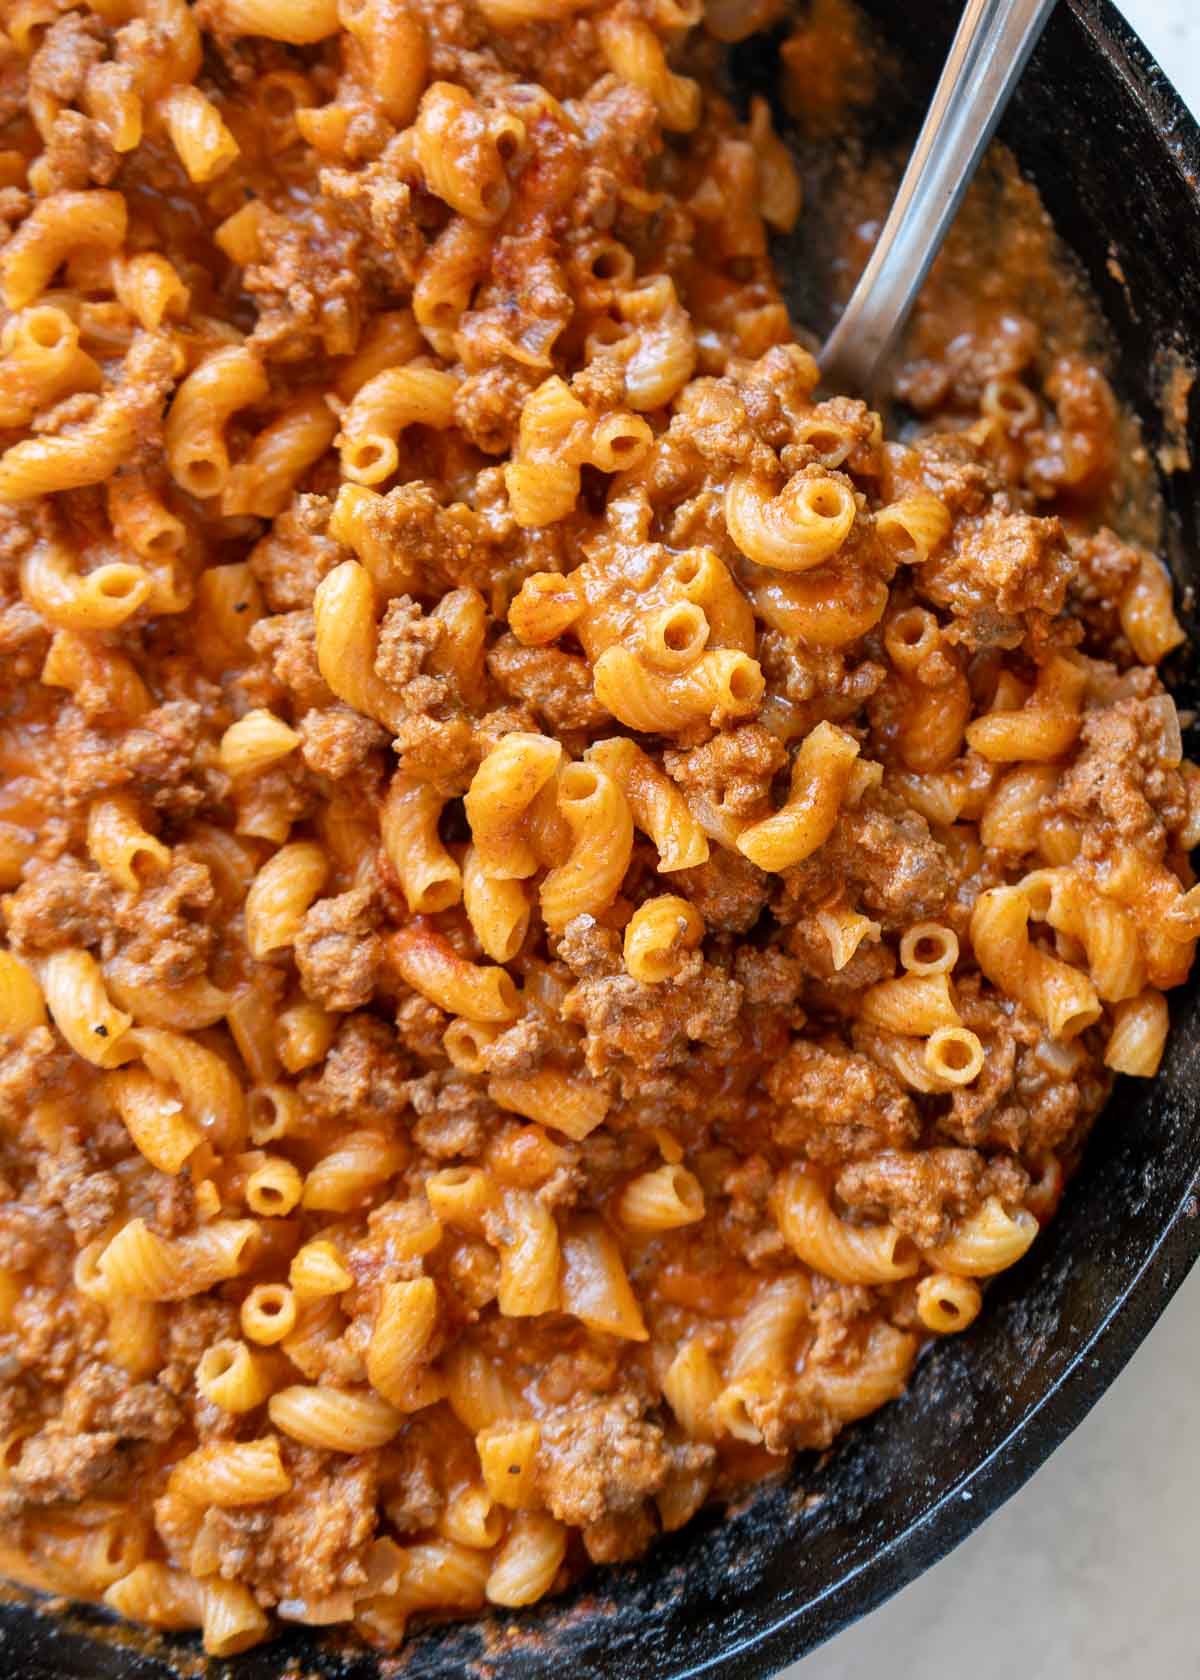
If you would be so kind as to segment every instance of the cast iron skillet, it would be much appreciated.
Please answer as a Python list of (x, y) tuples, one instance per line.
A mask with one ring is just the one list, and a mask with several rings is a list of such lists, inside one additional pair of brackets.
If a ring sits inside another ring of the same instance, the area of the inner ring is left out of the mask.
[[(972, 1332), (938, 1346), (923, 1360), (905, 1397), (851, 1431), (824, 1463), (803, 1462), (789, 1484), (760, 1495), (727, 1521), (706, 1517), (636, 1566), (599, 1573), (566, 1598), (532, 1611), (421, 1633), (396, 1664), (299, 1633), (210, 1670), (242, 1680), (279, 1680), (285, 1673), (339, 1680), (449, 1680), (466, 1672), (481, 1680), (531, 1680), (568, 1674), (575, 1680), (676, 1680), (708, 1670), (731, 1680), (767, 1675), (824, 1640), (935, 1562), (1019, 1488), (1111, 1383), (1158, 1317), (1200, 1250), (1200, 986), (1173, 994), (1174, 1035), (1161, 1074), (1149, 1088), (1123, 1082), (1102, 1118), (1057, 1219), (1020, 1267), (1004, 1276)], [(1169, 352), (1200, 366), (1200, 131), (1107, 0), (1062, 0), (1002, 131), (1089, 278), (1112, 327), (1120, 392), (1140, 412), (1151, 449), (1162, 441), (1161, 385)], [(92, 1611), (54, 1617), (16, 1600), (0, 1606), (0, 1672), (10, 1680), (167, 1680), (198, 1667), (194, 1640), (133, 1642)], [(919, 31), (899, 0), (865, 0), (912, 75), (882, 95), (899, 121), (920, 109), (943, 57), (958, 0), (924, 0)], [(1192, 394), (1189, 469), (1164, 478), (1168, 553), (1185, 592), (1200, 570), (1200, 398)], [(736, 50), (731, 68), (743, 87), (769, 84), (774, 55), (760, 45)], [(1174, 675), (1181, 703), (1196, 703), (1187, 666)]]

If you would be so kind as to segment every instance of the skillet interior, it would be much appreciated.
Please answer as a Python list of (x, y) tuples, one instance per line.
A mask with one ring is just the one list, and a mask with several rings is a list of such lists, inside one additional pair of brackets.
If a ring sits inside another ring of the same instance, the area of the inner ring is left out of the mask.
[[(390, 1663), (298, 1633), (208, 1670), (246, 1680), (275, 1680), (284, 1673), (364, 1680), (402, 1671), (407, 1680), (445, 1680), (466, 1672), (487, 1680), (529, 1680), (570, 1671), (573, 1680), (676, 1680), (704, 1669), (732, 1677), (765, 1675), (828, 1637), (934, 1562), (1018, 1488), (1110, 1384), (1165, 1306), (1200, 1249), (1200, 984), (1172, 993), (1174, 1033), (1161, 1074), (1149, 1088), (1122, 1082), (1101, 1120), (1058, 1218), (1025, 1262), (989, 1293), (987, 1312), (969, 1333), (932, 1349), (903, 1399), (851, 1430), (823, 1465), (802, 1462), (791, 1483), (760, 1496), (727, 1522), (709, 1516), (661, 1546), (639, 1565), (601, 1573), (563, 1600), (484, 1623), (429, 1630)], [(1062, 0), (1001, 131), (1082, 265), (1112, 330), (1119, 393), (1138, 412), (1151, 450), (1163, 442), (1162, 377), (1169, 355), (1200, 368), (1200, 132), (1107, 0)], [(0, 1671), (10, 1680), (159, 1680), (203, 1667), (192, 1640), (132, 1641), (96, 1615), (45, 1616), (16, 1594), (0, 1606)], [(899, 0), (863, 0), (911, 75), (881, 90), (889, 139), (919, 114), (942, 59), (958, 7), (954, 0), (925, 0), (918, 28)], [(1189, 437), (1192, 466), (1163, 478), (1166, 547), (1196, 632), (1191, 592), (1200, 574), (1200, 391), (1192, 390)], [(737, 49), (730, 68), (741, 91), (771, 87), (772, 54), (752, 45)], [(1181, 706), (1200, 700), (1195, 674), (1185, 663), (1171, 679)]]

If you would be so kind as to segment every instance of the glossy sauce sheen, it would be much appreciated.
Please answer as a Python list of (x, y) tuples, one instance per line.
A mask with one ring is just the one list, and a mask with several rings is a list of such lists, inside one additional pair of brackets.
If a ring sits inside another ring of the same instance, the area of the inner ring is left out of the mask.
[[(1151, 1076), (1200, 925), (1186, 853), (1200, 836), (1200, 789), (1155, 665), (1183, 640), (1160, 561), (1103, 525), (1129, 482), (1128, 434), (1098, 362), (1048, 341), (1019, 303), (1041, 249), (1021, 236), (977, 284), (953, 245), (927, 298), (897, 389), (917, 420), (897, 443), (861, 401), (820, 395), (773, 278), (766, 244), (800, 215), (800, 185), (762, 101), (739, 117), (711, 87), (716, 48), (774, 12), (662, 1), (290, 4), (107, 0), (93, 11), (4, 0), (0, 404), (0, 859), (5, 937), (0, 967), (0, 1491), (6, 1572), (235, 1654), (285, 1620), (340, 1625), (393, 1650), (413, 1618), (529, 1604), (773, 1473), (900, 1392), (925, 1341), (972, 1322), (986, 1277), (1018, 1260), (1054, 1211), (1115, 1071)], [(818, 136), (874, 89), (869, 57), (841, 0), (820, 0), (781, 50), (797, 110)]]

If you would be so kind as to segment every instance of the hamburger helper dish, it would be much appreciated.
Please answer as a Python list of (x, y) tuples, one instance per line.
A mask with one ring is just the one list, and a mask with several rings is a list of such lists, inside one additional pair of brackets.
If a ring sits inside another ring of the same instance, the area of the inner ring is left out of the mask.
[[(981, 1281), (1017, 1261), (1052, 1214), (1115, 1072), (1152, 1076), (1200, 923), (1187, 852), (1200, 837), (1200, 783), (1154, 665), (1183, 640), (1161, 562), (1100, 522), (1126, 464), (1120, 415), (1096, 361), (1055, 351), (1029, 318), (989, 300), (904, 375), (913, 424), (894, 442), (862, 401), (821, 395), (772, 277), (767, 235), (797, 221), (799, 181), (761, 98), (737, 111), (715, 90), (720, 38), (737, 26), (687, 0), (93, 0), (3, 0), (0, 861), (0, 1503), (5, 1573), (236, 1653), (286, 1621), (341, 1625), (390, 1650), (413, 1617), (530, 1604), (597, 1564), (628, 1558), (900, 1393), (928, 1339), (964, 1329), (981, 1309)], [(785, 43), (800, 95), (827, 96), (844, 33)]]

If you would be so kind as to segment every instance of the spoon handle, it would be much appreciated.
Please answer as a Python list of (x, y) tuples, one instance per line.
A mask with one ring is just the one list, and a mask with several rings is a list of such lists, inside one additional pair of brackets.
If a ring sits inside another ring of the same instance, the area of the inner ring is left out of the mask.
[(870, 258), (843, 313), (821, 351), (820, 364), (826, 384), (868, 395), (904, 324), (982, 156), (1056, 0), (968, 0), (948, 58), (895, 199)]

